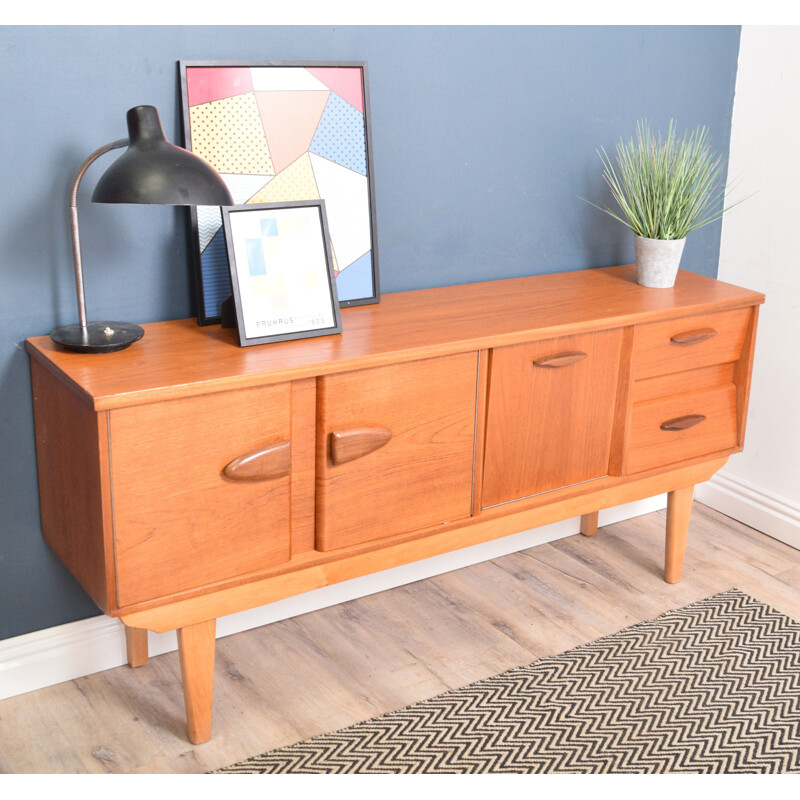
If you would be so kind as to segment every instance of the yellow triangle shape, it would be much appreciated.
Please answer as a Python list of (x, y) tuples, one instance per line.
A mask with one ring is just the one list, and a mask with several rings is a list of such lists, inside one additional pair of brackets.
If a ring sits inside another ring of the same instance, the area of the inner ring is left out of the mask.
[(273, 178), (266, 186), (250, 199), (247, 203), (261, 203), (282, 202), (319, 199), (319, 193), (308, 153), (306, 153)]
[(274, 171), (256, 100), (253, 94), (249, 93), (190, 107), (190, 123), (192, 152), (207, 160), (218, 172), (232, 174), (251, 174), (272, 175)]

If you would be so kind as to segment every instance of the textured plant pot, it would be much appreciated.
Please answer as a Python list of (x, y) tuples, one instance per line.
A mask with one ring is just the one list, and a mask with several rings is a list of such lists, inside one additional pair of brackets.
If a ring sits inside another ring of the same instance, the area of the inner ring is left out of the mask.
[(637, 280), (640, 285), (653, 288), (669, 288), (673, 286), (675, 281), (686, 239), (672, 240), (649, 239), (635, 235), (634, 239), (637, 270)]

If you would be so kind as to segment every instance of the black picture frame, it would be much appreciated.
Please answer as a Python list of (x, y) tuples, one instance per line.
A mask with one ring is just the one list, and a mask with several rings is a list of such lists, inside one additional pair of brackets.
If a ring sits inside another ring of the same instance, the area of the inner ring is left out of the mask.
[[(179, 61), (184, 146), (209, 161), (222, 175), (238, 204), (259, 204), (265, 199), (287, 202), (325, 199), (341, 307), (380, 302), (380, 294), (371, 123), (367, 62), (358, 61)], [(223, 303), (231, 296), (230, 273), (222, 237), (221, 210), (210, 207), (189, 207), (192, 262), (199, 325), (220, 323)], [(293, 160), (292, 145), (297, 149), (298, 133), (287, 121), (279, 132), (290, 144), (286, 153), (286, 144), (274, 129), (260, 131), (265, 141), (274, 140), (273, 175), (251, 170), (265, 168), (255, 153), (260, 144), (250, 148), (244, 134), (230, 133), (240, 128), (222, 120), (207, 123), (219, 129), (201, 136), (202, 120), (210, 120), (229, 106), (243, 109), (244, 118), (252, 124), (258, 107), (261, 120), (275, 127), (276, 121), (298, 119), (297, 128), (307, 132), (309, 112), (312, 118), (325, 91), (329, 93), (306, 153)], [(281, 104), (293, 92), (270, 89), (282, 76), (320, 80), (318, 93), (311, 87), (296, 106), (297, 114), (287, 113)], [(305, 192), (310, 169), (317, 191)], [(350, 136), (347, 148), (333, 143)], [(258, 177), (270, 178), (258, 189)], [(282, 113), (270, 113), (280, 106)], [(280, 177), (282, 182), (267, 185)]]
[(231, 206), (223, 208), (223, 228), (228, 256), (240, 347), (342, 333), (342, 324), (332, 261), (324, 200)]

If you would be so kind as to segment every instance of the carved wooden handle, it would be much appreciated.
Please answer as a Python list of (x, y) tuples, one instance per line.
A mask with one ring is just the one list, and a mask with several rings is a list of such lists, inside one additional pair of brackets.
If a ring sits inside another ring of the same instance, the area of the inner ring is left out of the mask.
[(255, 482), (275, 479), (283, 477), (290, 473), (291, 465), (291, 441), (280, 441), (238, 457), (224, 467), (223, 474), (228, 478), (236, 481)]
[(681, 431), (692, 427), (706, 420), (706, 416), (699, 414), (687, 415), (668, 420), (661, 424), (660, 428), (665, 431)]
[(563, 367), (573, 364), (586, 358), (587, 354), (581, 351), (567, 351), (537, 358), (532, 362), (535, 366), (552, 368)]
[(683, 332), (673, 335), (670, 340), (673, 343), (681, 345), (689, 345), (701, 342), (711, 338), (717, 334), (716, 330), (712, 328), (703, 328)]
[(334, 431), (330, 433), (330, 459), (333, 465), (339, 465), (362, 457), (383, 447), (392, 437), (391, 430), (376, 426), (359, 428), (341, 431)]

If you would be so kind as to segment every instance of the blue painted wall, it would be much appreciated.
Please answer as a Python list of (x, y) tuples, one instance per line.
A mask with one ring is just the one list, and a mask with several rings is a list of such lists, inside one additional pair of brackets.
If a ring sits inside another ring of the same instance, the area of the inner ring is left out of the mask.
[[(98, 614), (97, 609), (41, 540), (28, 366), (23, 340), (76, 320), (67, 206), (70, 184), (83, 159), (98, 146), (126, 135), (124, 112), (136, 104), (158, 106), (169, 139), (181, 142), (177, 60), (366, 60), (369, 66), (381, 286), (387, 292), (633, 261), (632, 243), (627, 230), (578, 198), (604, 198), (597, 147), (609, 149), (644, 116), (663, 127), (672, 116), (684, 127), (710, 126), (715, 146), (727, 155), (739, 41), (739, 27), (41, 27), (0, 27), (2, 197), (0, 201), (0, 585), (0, 639)], [(192, 316), (193, 306), (184, 212), (173, 208), (93, 205), (88, 199), (109, 155), (88, 174), (81, 191), (80, 208), (89, 316), (143, 322)], [(685, 249), (683, 267), (711, 275), (717, 274), (719, 223), (692, 235)]]

